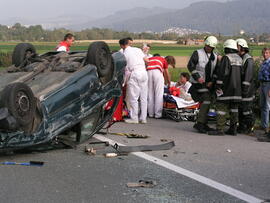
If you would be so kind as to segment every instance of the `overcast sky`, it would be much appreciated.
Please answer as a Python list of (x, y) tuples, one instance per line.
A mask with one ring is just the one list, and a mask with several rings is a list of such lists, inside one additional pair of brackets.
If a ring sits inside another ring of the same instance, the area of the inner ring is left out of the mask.
[[(17, 17), (22, 18), (30, 19), (35, 18), (48, 18), (65, 15), (81, 15), (98, 18), (106, 16), (115, 12), (115, 11), (128, 9), (136, 7), (161, 7), (172, 8), (176, 9), (185, 7), (194, 2), (201, 1), (203, 0), (2, 0), (2, 8), (0, 14), (0, 22), (9, 18)], [(226, 1), (224, 0), (214, 0), (217, 1)]]

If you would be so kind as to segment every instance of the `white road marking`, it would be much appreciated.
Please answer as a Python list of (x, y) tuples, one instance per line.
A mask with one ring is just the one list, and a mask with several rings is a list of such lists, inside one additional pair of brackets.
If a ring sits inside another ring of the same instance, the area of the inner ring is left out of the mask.
[[(200, 175), (193, 172), (180, 167), (163, 160), (147, 154), (142, 152), (137, 152), (135, 153), (131, 153), (134, 155), (154, 163), (158, 165), (173, 171), (177, 173), (192, 179), (196, 181), (216, 189), (220, 191), (228, 194), (244, 201), (251, 203), (260, 203), (264, 201), (255, 197), (248, 194), (242, 192), (238, 190), (215, 181)], [(113, 145), (116, 143), (121, 146), (126, 146), (116, 141), (112, 140), (100, 135), (93, 136), (101, 141), (106, 141)]]

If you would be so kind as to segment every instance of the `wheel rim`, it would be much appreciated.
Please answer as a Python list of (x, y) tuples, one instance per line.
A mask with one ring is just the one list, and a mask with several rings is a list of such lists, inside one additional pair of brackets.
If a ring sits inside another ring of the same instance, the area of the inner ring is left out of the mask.
[(30, 58), (32, 55), (33, 54), (31, 50), (27, 50), (25, 54), (25, 58)]
[(16, 107), (20, 116), (24, 116), (26, 113), (30, 111), (30, 102), (28, 97), (23, 91), (19, 91), (17, 94), (16, 99), (16, 105), (17, 105)]

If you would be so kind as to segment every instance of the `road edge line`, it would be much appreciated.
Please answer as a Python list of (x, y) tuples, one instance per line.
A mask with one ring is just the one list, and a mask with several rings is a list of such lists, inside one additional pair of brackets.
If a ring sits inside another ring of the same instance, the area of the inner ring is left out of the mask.
[[(144, 159), (151, 162), (175, 172), (182, 175), (192, 179), (203, 184), (216, 189), (220, 191), (250, 203), (260, 203), (264, 201), (253, 196), (240, 191), (229, 186), (227, 186), (218, 182), (193, 172), (170, 163), (159, 158), (157, 158), (151, 155), (149, 155), (143, 152), (133, 152), (135, 153), (130, 153), (136, 156)], [(106, 141), (113, 145), (116, 143), (120, 146), (127, 146), (125, 145), (113, 140), (97, 134), (93, 136), (101, 141)]]

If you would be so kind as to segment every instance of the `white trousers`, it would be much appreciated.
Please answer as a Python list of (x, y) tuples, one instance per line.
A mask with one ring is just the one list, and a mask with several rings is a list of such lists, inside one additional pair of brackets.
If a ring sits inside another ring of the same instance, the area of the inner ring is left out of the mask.
[[(148, 84), (148, 78), (146, 70), (143, 70), (137, 71), (136, 70), (131, 73), (130, 77), (127, 82), (127, 94), (126, 99), (129, 104), (130, 118), (137, 121), (141, 120), (142, 121), (146, 121), (147, 115), (147, 104)], [(139, 108), (140, 110), (140, 115), (139, 112)]]
[(163, 73), (158, 69), (154, 69), (152, 70), (148, 70), (148, 113), (150, 117), (153, 117), (158, 118), (162, 117), (163, 104), (164, 84), (164, 80)]

